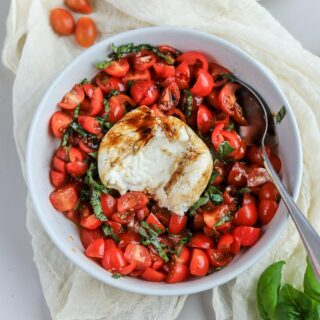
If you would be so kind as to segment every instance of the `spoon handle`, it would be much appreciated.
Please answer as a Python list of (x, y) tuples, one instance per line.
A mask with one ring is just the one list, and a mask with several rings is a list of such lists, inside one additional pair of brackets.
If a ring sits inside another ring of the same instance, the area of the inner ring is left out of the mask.
[(319, 282), (320, 282), (320, 237), (316, 231), (311, 225), (296, 204), (284, 186), (273, 167), (266, 153), (264, 146), (262, 145), (263, 152), (264, 158), (264, 165), (269, 175), (279, 192), (283, 201), (291, 216), (295, 224), (306, 249), (308, 255), (314, 272)]

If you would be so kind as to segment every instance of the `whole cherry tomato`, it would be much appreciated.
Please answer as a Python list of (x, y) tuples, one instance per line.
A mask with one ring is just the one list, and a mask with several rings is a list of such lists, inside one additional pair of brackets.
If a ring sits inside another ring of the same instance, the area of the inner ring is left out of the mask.
[(62, 8), (56, 8), (51, 10), (50, 15), (50, 23), (53, 29), (58, 35), (62, 35), (63, 36), (72, 34), (74, 32), (75, 24), (72, 14), (68, 11)]
[(280, 196), (278, 191), (274, 184), (271, 182), (266, 182), (266, 183), (262, 185), (259, 194), (259, 199), (262, 200), (271, 200), (276, 201), (278, 200)]
[(189, 270), (190, 270), (190, 274), (197, 276), (205, 276), (208, 272), (209, 266), (209, 262), (208, 257), (204, 251), (200, 249), (193, 249), (192, 255), (191, 256), (191, 260)]
[(178, 234), (181, 233), (184, 228), (186, 224), (188, 219), (186, 215), (181, 216), (173, 213), (171, 216), (169, 227), (169, 232), (174, 234)]
[(278, 208), (278, 203), (272, 200), (261, 200), (259, 203), (258, 209), (259, 215), (259, 220), (260, 220), (262, 224), (266, 225), (267, 224), (271, 221), (275, 214)]
[(95, 41), (97, 36), (97, 31), (96, 26), (93, 20), (87, 17), (82, 17), (80, 18), (79, 18), (76, 24), (75, 33), (75, 38), (77, 43), (81, 46), (86, 48), (91, 46)]
[(90, 14), (93, 10), (89, 0), (65, 0), (65, 5), (71, 10), (75, 12), (86, 14)]

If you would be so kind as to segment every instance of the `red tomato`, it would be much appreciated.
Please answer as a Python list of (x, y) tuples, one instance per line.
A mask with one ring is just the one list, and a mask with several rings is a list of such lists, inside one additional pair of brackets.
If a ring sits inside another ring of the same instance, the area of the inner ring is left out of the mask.
[(61, 211), (66, 211), (74, 209), (77, 205), (78, 201), (78, 192), (76, 186), (73, 184), (69, 184), (55, 190), (50, 194), (49, 198), (51, 203), (56, 210)]
[(217, 246), (217, 250), (218, 250), (223, 253), (230, 253), (231, 249), (231, 245), (233, 242), (233, 238), (232, 234), (228, 233), (224, 234), (223, 234), (219, 240)]
[(89, 0), (65, 0), (65, 5), (71, 10), (75, 12), (86, 14), (90, 14), (93, 10)]
[(168, 227), (171, 219), (171, 214), (165, 208), (161, 208), (160, 210), (155, 213), (155, 215), (160, 222), (165, 226)]
[(203, 53), (195, 51), (189, 51), (180, 55), (177, 59), (178, 62), (185, 62), (189, 65), (195, 65), (198, 61), (201, 63), (202, 67), (202, 69), (207, 70), (208, 70), (208, 61), (206, 57), (205, 57)]
[(126, 266), (122, 267), (119, 268), (119, 273), (123, 275), (127, 275), (133, 272), (136, 267), (136, 264), (135, 263), (131, 263)]
[(55, 155), (58, 158), (64, 161), (65, 163), (68, 159), (68, 153), (69, 151), (67, 147), (61, 147), (57, 149)]
[(130, 68), (130, 66), (126, 58), (123, 58), (117, 61), (117, 60), (112, 61), (105, 69), (104, 67), (104, 71), (108, 74), (115, 77), (122, 77), (126, 75)]
[(121, 212), (123, 213), (118, 212), (113, 214), (111, 217), (112, 220), (122, 225), (126, 225), (130, 223), (134, 218), (135, 214), (132, 212), (128, 211), (126, 212)]
[(112, 96), (109, 100), (110, 109), (109, 114), (109, 121), (113, 123), (114, 123), (121, 119), (124, 115), (126, 111), (126, 106), (125, 108), (126, 103), (128, 103), (132, 106), (133, 106), (137, 103), (129, 97), (123, 94), (119, 94), (115, 96)]
[(120, 197), (118, 200), (117, 207), (118, 212), (122, 213), (127, 211), (131, 211), (138, 210), (143, 208), (148, 204), (149, 200), (147, 196), (143, 193), (141, 192), (131, 191), (133, 192), (128, 192)]
[(68, 154), (69, 162), (76, 162), (84, 160), (83, 154), (80, 151), (80, 150), (74, 147), (71, 147)]
[(119, 223), (111, 220), (107, 220), (106, 223), (106, 224), (112, 228), (116, 236), (119, 236), (120, 232), (121, 234), (122, 229), (122, 225)]
[(56, 8), (51, 10), (50, 15), (50, 22), (51, 26), (56, 33), (63, 36), (72, 34), (74, 30), (75, 24), (72, 14), (68, 11), (62, 8)]
[(129, 81), (149, 80), (151, 79), (151, 75), (149, 70), (146, 70), (142, 71), (129, 71), (122, 79), (124, 83), (127, 83)]
[[(204, 216), (203, 214), (205, 224), (210, 228), (213, 229), (218, 222), (226, 215), (230, 212), (230, 208), (229, 205), (223, 204), (216, 207), (216, 208), (211, 211), (208, 211), (204, 212)], [(218, 230), (219, 230), (219, 226), (215, 228)]]
[(57, 138), (62, 138), (63, 135), (65, 130), (69, 125), (72, 122), (73, 118), (71, 115), (65, 112), (61, 111), (57, 111), (52, 115), (50, 123), (50, 126), (53, 133)]
[(241, 240), (238, 235), (234, 234), (233, 237), (233, 241), (230, 247), (232, 253), (235, 255), (239, 253), (241, 249)]
[(60, 159), (56, 156), (54, 156), (52, 162), (52, 166), (54, 170), (59, 172), (65, 174), (66, 170), (66, 165), (65, 161), (64, 161)]
[(174, 77), (175, 75), (175, 67), (170, 65), (168, 65), (162, 62), (158, 62), (154, 64), (153, 67), (158, 77), (159, 76), (161, 78), (165, 78)]
[(101, 229), (89, 230), (84, 228), (80, 228), (80, 239), (84, 248), (86, 249), (90, 244), (93, 241), (97, 239), (103, 238), (102, 232)]
[(134, 101), (140, 105), (150, 105), (154, 103), (157, 99), (159, 94), (159, 91), (157, 87), (152, 80), (142, 80), (142, 81), (138, 81), (133, 84), (130, 89), (130, 92), (132, 97)]
[(138, 221), (142, 221), (146, 219), (146, 218), (149, 214), (149, 209), (147, 207), (143, 207), (145, 208), (140, 209), (135, 212), (136, 213), (136, 217)]
[(169, 233), (177, 234), (181, 233), (184, 228), (186, 224), (188, 219), (186, 215), (181, 216), (173, 213), (171, 216), (169, 227)]
[(146, 50), (142, 50), (133, 57), (133, 65), (135, 70), (140, 72), (148, 69), (153, 66), (156, 62), (156, 56), (152, 53)]
[(270, 200), (261, 200), (259, 203), (258, 209), (259, 215), (259, 220), (260, 220), (262, 224), (266, 225), (267, 224), (271, 221), (275, 214), (278, 208), (278, 203), (274, 201)]
[(118, 272), (123, 268), (126, 266), (126, 260), (125, 260), (123, 252), (119, 248), (113, 247), (109, 247), (105, 246), (105, 250), (104, 255), (101, 262), (103, 268), (109, 271), (114, 272)]
[(227, 253), (223, 253), (215, 249), (213, 249), (211, 248), (206, 250), (206, 253), (208, 257), (211, 266), (218, 268), (223, 267), (229, 264), (233, 258), (233, 254)]
[(241, 227), (237, 227), (233, 230), (233, 234), (234, 238), (236, 238), (240, 239), (240, 242), (242, 246), (253, 246), (259, 239), (261, 235), (261, 230), (262, 229), (253, 227), (247, 226), (239, 226)]
[(248, 176), (247, 170), (248, 170), (245, 164), (239, 162), (235, 162), (228, 176), (227, 182), (229, 183), (227, 184), (238, 186), (245, 186), (247, 182), (247, 174)]
[(176, 263), (187, 264), (189, 262), (190, 258), (190, 253), (189, 249), (185, 246), (183, 246), (179, 256), (177, 254), (177, 249), (176, 252), (172, 259)]
[(235, 160), (240, 160), (244, 158), (246, 151), (246, 144), (244, 140), (242, 140), (240, 144), (240, 146), (238, 150), (233, 154), (232, 158)]
[(223, 86), (218, 96), (218, 103), (219, 109), (232, 116), (234, 115), (237, 102), (236, 98), (235, 93), (240, 87), (240, 85), (236, 83), (229, 82)]
[(232, 117), (234, 121), (238, 124), (242, 126), (248, 126), (248, 123), (246, 119), (244, 118), (243, 111), (242, 107), (237, 103), (235, 103), (233, 107), (233, 112), (234, 110)]
[(153, 104), (151, 108), (152, 111), (154, 112), (155, 116), (160, 117), (165, 116), (164, 113), (162, 113), (159, 109), (157, 104)]
[(181, 90), (189, 87), (189, 84), (191, 76), (189, 67), (187, 63), (185, 62), (181, 62), (177, 67), (175, 71), (175, 76), (176, 82)]
[(151, 253), (152, 263), (152, 269), (157, 270), (159, 270), (164, 264), (164, 260), (162, 260), (162, 258), (155, 254)]
[(168, 45), (160, 45), (156, 47), (160, 50), (159, 51), (165, 54), (170, 54), (174, 56), (177, 56), (181, 54), (181, 52), (177, 49)]
[(203, 97), (209, 95), (213, 88), (214, 83), (212, 77), (206, 70), (202, 69), (201, 68), (198, 72), (197, 79), (194, 85), (190, 90), (192, 94), (196, 96)]
[(107, 194), (101, 193), (100, 198), (100, 200), (102, 208), (104, 214), (107, 218), (111, 218), (111, 217), (117, 210), (117, 201), (114, 197), (109, 194)]
[(102, 222), (102, 221), (98, 219), (93, 215), (95, 214), (92, 214), (87, 217), (82, 217), (80, 221), (80, 224), (81, 226), (90, 230), (92, 230), (96, 229), (101, 226)]
[(213, 180), (211, 184), (215, 186), (219, 185), (223, 180), (225, 175), (225, 171), (224, 166), (222, 162), (223, 161), (218, 160), (214, 162), (213, 171), (216, 175), (215, 179)]
[(160, 234), (165, 232), (165, 228), (155, 215), (152, 213), (147, 217), (146, 221), (149, 225), (155, 229)]
[(71, 110), (75, 109), (78, 105), (82, 103), (85, 97), (85, 94), (81, 86), (82, 85), (76, 85), (74, 86), (71, 91), (66, 94), (63, 98), (61, 102), (58, 103), (58, 106), (62, 108), (67, 110)]
[(95, 42), (97, 34), (97, 31), (96, 26), (93, 20), (87, 17), (80, 17), (77, 22), (76, 24), (75, 33), (75, 38), (77, 43), (81, 46), (86, 48), (90, 46)]
[(145, 246), (138, 244), (129, 244), (126, 248), (124, 256), (127, 262), (129, 263), (133, 262), (136, 263), (136, 268), (139, 269), (144, 269), (150, 267), (152, 263), (150, 254), (148, 250)]
[(262, 185), (259, 194), (259, 199), (262, 200), (271, 200), (276, 201), (279, 199), (279, 195), (280, 196), (278, 191), (274, 184), (271, 182), (266, 182), (266, 183)]
[(91, 99), (95, 88), (92, 84), (88, 83), (84, 83), (83, 85), (82, 83), (82, 87), (86, 95)]
[(141, 278), (147, 281), (156, 282), (160, 282), (164, 280), (166, 276), (165, 275), (164, 273), (157, 271), (151, 268), (146, 268), (146, 270), (141, 274)]
[(258, 217), (258, 214), (257, 209), (254, 203), (250, 203), (241, 207), (236, 213), (233, 219), (233, 221), (236, 225), (245, 226), (250, 226), (254, 225), (257, 221)]
[(228, 80), (227, 78), (222, 78), (223, 75), (231, 74), (231, 72), (227, 69), (218, 64), (211, 62), (209, 65), (209, 70), (211, 75), (212, 75), (214, 82), (214, 86), (215, 88), (220, 87), (225, 84)]
[(205, 276), (208, 272), (209, 266), (209, 262), (208, 257), (204, 251), (200, 249), (193, 249), (192, 255), (191, 256), (190, 269), (190, 273), (191, 275), (200, 276)]
[(66, 181), (66, 179), (67, 177), (65, 173), (59, 172), (54, 170), (50, 170), (50, 177), (52, 185), (56, 187), (61, 187)]
[(212, 238), (202, 233), (197, 233), (193, 235), (189, 243), (188, 244), (189, 247), (197, 248), (206, 249), (211, 247), (212, 249), (214, 247), (214, 243)]
[(100, 238), (100, 239), (93, 240), (88, 246), (85, 253), (88, 257), (95, 258), (103, 258), (104, 253), (105, 249), (105, 243), (104, 239)]
[(85, 141), (81, 140), (79, 140), (79, 148), (86, 153), (91, 153), (95, 151), (95, 149), (89, 147)]
[(217, 112), (213, 115), (215, 115), (214, 120), (214, 126), (217, 127), (217, 126), (222, 124), (223, 125), (222, 128), (226, 128), (228, 127), (230, 122), (230, 118), (229, 114), (227, 114), (221, 111), (222, 112)]
[(280, 158), (278, 156), (271, 154), (269, 158), (272, 164), (272, 165), (278, 174), (281, 170), (281, 168), (282, 166)]
[(66, 212), (64, 212), (65, 217), (67, 218), (74, 223), (78, 225), (80, 221), (79, 212), (76, 210), (70, 210)]
[[(262, 167), (264, 165), (263, 162), (263, 153), (261, 147), (253, 146), (249, 146), (246, 151), (246, 157), (249, 161)], [(265, 146), (266, 152), (268, 157), (270, 157), (270, 149), (266, 144)]]
[(167, 116), (175, 116), (179, 118), (181, 120), (186, 123), (187, 122), (186, 118), (184, 114), (181, 110), (177, 108), (174, 108), (172, 109), (167, 112)]
[(247, 183), (248, 187), (256, 187), (264, 184), (265, 183), (270, 181), (271, 180), (265, 168), (251, 168), (249, 171), (249, 173), (247, 179)]
[(97, 135), (99, 135), (101, 132), (101, 128), (100, 124), (94, 117), (88, 116), (78, 116), (78, 121), (81, 127), (82, 127), (87, 131), (90, 133)]
[(109, 92), (113, 90), (120, 91), (125, 91), (126, 87), (120, 78), (112, 77), (108, 76), (105, 72), (101, 72), (95, 77), (97, 85), (101, 88), (102, 91), (108, 94)]
[(189, 269), (187, 265), (177, 262), (171, 267), (169, 272), (167, 276), (165, 281), (168, 283), (175, 283), (183, 281), (188, 277), (189, 273)]
[(251, 195), (247, 193), (246, 192), (243, 196), (243, 200), (242, 205), (244, 205), (242, 206), (247, 205), (252, 203), (256, 205), (256, 199)]
[(91, 116), (95, 116), (99, 114), (103, 109), (104, 103), (104, 98), (102, 90), (100, 87), (98, 87), (93, 90), (93, 91), (90, 103), (90, 107), (86, 115)]
[(204, 134), (208, 133), (213, 126), (213, 117), (212, 113), (205, 105), (201, 104), (200, 103), (197, 114), (197, 126), (200, 133)]
[(193, 219), (193, 228), (197, 230), (198, 230), (204, 227), (205, 225), (204, 221), (203, 214), (202, 212), (196, 212), (196, 213)]
[(79, 162), (71, 162), (66, 164), (66, 169), (69, 174), (74, 177), (79, 177), (83, 175), (87, 172), (88, 168), (88, 164), (86, 162), (82, 162), (78, 161)]
[(172, 82), (172, 83), (165, 87), (162, 92), (159, 98), (158, 103), (158, 108), (163, 111), (168, 111), (173, 108), (175, 108), (178, 104), (180, 100), (180, 90), (178, 86), (175, 82)]
[(124, 232), (119, 235), (120, 240), (119, 245), (119, 247), (123, 250), (125, 250), (126, 247), (131, 244), (135, 245), (139, 245), (140, 243), (141, 238), (139, 234), (134, 232)]

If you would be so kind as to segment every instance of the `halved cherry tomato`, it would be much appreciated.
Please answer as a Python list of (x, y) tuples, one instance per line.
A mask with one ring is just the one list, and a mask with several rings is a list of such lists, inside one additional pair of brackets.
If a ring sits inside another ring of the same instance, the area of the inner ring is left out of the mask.
[[(251, 162), (260, 166), (263, 166), (263, 152), (261, 148), (262, 147), (253, 146), (249, 146), (246, 151), (246, 158)], [(270, 157), (270, 149), (266, 144), (265, 146), (266, 152), (268, 157)]]
[(80, 150), (74, 147), (71, 147), (68, 153), (68, 156), (69, 162), (76, 162), (84, 160), (83, 154), (80, 151)]
[(231, 72), (227, 69), (218, 64), (212, 62), (212, 63), (209, 64), (209, 71), (213, 78), (214, 82), (214, 86), (215, 88), (220, 87), (225, 84), (228, 80), (227, 78), (224, 78), (221, 76), (231, 74)]
[(81, 127), (82, 127), (87, 131), (93, 134), (98, 135), (101, 133), (101, 128), (100, 124), (94, 117), (88, 116), (78, 116), (78, 121)]
[(90, 107), (86, 115), (91, 116), (95, 116), (99, 114), (103, 109), (104, 103), (103, 104), (104, 98), (103, 93), (100, 87), (96, 87), (98, 88), (95, 88), (92, 94), (92, 95), (90, 103)]
[(150, 267), (151, 267), (152, 262), (151, 260), (151, 256), (148, 250), (145, 246), (138, 244), (130, 244), (126, 247), (124, 256), (127, 262), (129, 263), (133, 262), (136, 263), (136, 268), (139, 269), (144, 269)]
[(79, 104), (81, 104), (85, 97), (85, 94), (81, 86), (82, 85), (76, 85), (74, 86), (71, 91), (66, 94), (63, 98), (61, 102), (58, 103), (58, 106), (64, 109), (68, 110), (72, 110), (76, 108)]
[(123, 275), (127, 275), (131, 273), (135, 270), (136, 266), (136, 263), (133, 262), (127, 265), (128, 266), (120, 267), (119, 269), (119, 273)]
[(80, 219), (79, 212), (76, 210), (70, 210), (65, 212), (64, 213), (65, 217), (66, 217), (75, 224), (79, 225)]
[(258, 217), (258, 214), (257, 209), (254, 203), (250, 203), (241, 207), (236, 213), (233, 219), (233, 221), (236, 225), (243, 226), (250, 226), (254, 225), (257, 221)]
[(73, 119), (71, 115), (65, 112), (61, 111), (57, 111), (52, 115), (50, 123), (50, 126), (53, 133), (57, 138), (62, 138), (64, 132), (69, 125), (72, 121)]
[(158, 105), (157, 104), (153, 104), (151, 108), (152, 111), (154, 112), (155, 116), (160, 117), (166, 116), (163, 114), (165, 113), (162, 113), (159, 109)]
[(192, 94), (200, 97), (204, 97), (208, 95), (209, 95), (213, 88), (214, 83), (212, 77), (206, 70), (202, 69), (200, 69), (197, 74), (197, 78), (195, 83), (191, 89), (192, 90), (190, 90)]
[[(211, 211), (205, 211), (203, 215), (205, 224), (210, 228), (213, 229), (218, 222), (226, 215), (230, 212), (230, 208), (229, 205), (223, 204), (221, 205), (220, 205), (213, 210)], [(215, 228), (218, 230), (219, 230), (219, 226)]]
[(86, 14), (90, 14), (93, 10), (89, 0), (65, 0), (65, 5), (71, 10), (75, 12)]
[(235, 160), (240, 160), (244, 158), (245, 157), (246, 149), (246, 142), (243, 140), (241, 140), (239, 149), (232, 155), (232, 158)]
[(178, 62), (185, 62), (189, 65), (195, 65), (198, 61), (201, 63), (202, 67), (202, 69), (207, 70), (208, 70), (208, 61), (206, 57), (205, 57), (203, 53), (195, 51), (189, 51), (180, 55), (177, 59)]
[(142, 221), (146, 219), (149, 214), (149, 209), (146, 207), (143, 208), (138, 210), (137, 209), (135, 213), (136, 215), (136, 219), (137, 217), (138, 221)]
[(111, 220), (107, 220), (106, 223), (107, 225), (111, 227), (116, 236), (119, 236), (122, 230), (122, 225), (119, 223)]
[(125, 250), (127, 246), (131, 244), (135, 245), (139, 245), (140, 243), (141, 238), (139, 234), (134, 232), (124, 232), (119, 235), (120, 240), (119, 245), (119, 247), (123, 250)]
[(157, 87), (152, 80), (142, 80), (141, 81), (137, 81), (131, 86), (130, 91), (132, 97), (134, 101), (140, 105), (150, 105), (154, 103), (157, 99), (159, 94), (159, 91)]
[(156, 212), (155, 215), (160, 222), (165, 226), (168, 227), (170, 222), (171, 216), (171, 215), (168, 210), (164, 209), (166, 208), (162, 208)]
[(264, 199), (260, 201), (258, 206), (259, 218), (262, 224), (266, 225), (267, 224), (271, 221), (275, 214), (278, 208), (278, 203), (274, 201), (270, 200), (266, 200)]
[(230, 115), (234, 115), (235, 109), (235, 105), (237, 104), (237, 100), (235, 94), (235, 93), (240, 87), (240, 85), (236, 83), (231, 83), (231, 82), (224, 85), (219, 93), (218, 98), (218, 103), (219, 109)]
[(244, 164), (240, 162), (235, 162), (228, 176), (227, 182), (229, 183), (227, 184), (238, 186), (245, 186), (247, 182), (248, 169), (245, 164)]
[(227, 234), (223, 234), (220, 238), (217, 245), (217, 250), (223, 253), (230, 253), (231, 249), (231, 245), (233, 242), (233, 235), (229, 233), (225, 233)]
[(183, 281), (188, 277), (189, 273), (189, 269), (187, 265), (177, 262), (171, 267), (169, 272), (167, 276), (165, 281), (168, 283), (175, 283)]
[(175, 71), (175, 76), (176, 82), (181, 90), (183, 89), (187, 89), (189, 86), (189, 84), (191, 76), (189, 67), (187, 63), (185, 62), (181, 62), (177, 67)]
[(248, 121), (245, 118), (243, 114), (243, 110), (241, 106), (237, 103), (235, 103), (233, 107), (233, 112), (234, 110), (232, 117), (234, 121), (238, 124), (242, 126), (246, 126), (248, 125)]
[(163, 111), (168, 111), (173, 108), (175, 108), (178, 104), (180, 100), (180, 91), (178, 86), (176, 82), (172, 82), (172, 83), (165, 87), (162, 92), (159, 98), (158, 103), (158, 108)]
[(132, 212), (128, 211), (126, 212), (120, 212), (114, 213), (111, 217), (112, 220), (122, 225), (126, 225), (130, 223), (134, 218), (135, 214)]
[(92, 84), (88, 83), (84, 83), (83, 85), (82, 83), (82, 87), (86, 95), (91, 99), (94, 91), (95, 89), (95, 88)]
[(95, 77), (97, 85), (101, 88), (102, 91), (108, 94), (109, 92), (113, 90), (120, 91), (125, 91), (126, 87), (124, 83), (123, 83), (121, 79), (115, 77), (111, 77), (104, 72), (101, 72)]
[(156, 47), (160, 50), (159, 51), (165, 54), (169, 54), (168, 53), (174, 56), (177, 56), (181, 54), (181, 52), (177, 49), (171, 46), (167, 45), (160, 45)]
[(213, 126), (213, 117), (212, 113), (205, 105), (201, 104), (200, 103), (197, 114), (197, 126), (200, 133), (204, 134), (208, 133)]
[(104, 255), (101, 262), (103, 268), (109, 271), (114, 272), (118, 272), (127, 265), (126, 261), (124, 257), (124, 254), (121, 249), (120, 249), (116, 247), (107, 247), (105, 244), (105, 250)]
[(223, 124), (223, 127), (221, 128), (227, 128), (229, 126), (230, 120), (230, 115), (225, 113), (222, 111), (220, 112), (216, 112), (214, 115), (214, 126), (216, 127), (221, 124)]
[(155, 215), (152, 213), (147, 217), (146, 222), (160, 234), (165, 232), (165, 228)]
[(61, 187), (66, 181), (67, 176), (66, 175), (65, 173), (59, 172), (54, 170), (50, 170), (50, 174), (51, 182), (55, 187)]
[(152, 269), (157, 270), (159, 270), (164, 264), (164, 260), (158, 256), (159, 255), (153, 254), (151, 252), (152, 262)]
[(50, 15), (50, 23), (54, 31), (59, 35), (66, 36), (64, 35), (69, 35), (73, 33), (75, 27), (75, 23), (72, 14), (68, 11), (62, 8), (56, 8), (51, 10)]
[(50, 194), (49, 198), (51, 203), (56, 210), (61, 211), (66, 211), (74, 209), (77, 205), (78, 201), (78, 192), (76, 186), (73, 184), (69, 184), (55, 190)]
[(168, 65), (162, 62), (158, 62), (154, 64), (153, 67), (157, 75), (161, 78), (165, 78), (165, 79), (170, 77), (174, 77), (175, 75), (175, 67), (170, 65)]
[(52, 160), (52, 166), (55, 171), (65, 174), (66, 169), (66, 165), (65, 161), (64, 161), (60, 159), (56, 156), (54, 156)]
[(266, 182), (266, 183), (262, 185), (260, 190), (259, 193), (259, 199), (262, 200), (271, 200), (276, 201), (278, 200), (280, 196), (279, 192), (276, 187), (272, 182)]
[(272, 165), (278, 174), (281, 170), (281, 166), (282, 167), (281, 161), (279, 157), (277, 155), (271, 154), (269, 158), (272, 164)]
[(90, 46), (95, 42), (97, 34), (97, 31), (95, 23), (93, 20), (87, 17), (80, 17), (77, 22), (76, 24), (75, 33), (75, 38), (77, 43), (81, 46), (86, 48)]
[(112, 61), (105, 69), (104, 67), (104, 72), (105, 72), (110, 75), (116, 77), (122, 77), (126, 75), (130, 68), (130, 66), (126, 58), (123, 58), (117, 61), (117, 60)]
[(104, 214), (107, 218), (111, 218), (111, 217), (117, 210), (117, 201), (114, 197), (109, 194), (101, 193), (100, 198), (100, 200), (102, 208)]
[(93, 215), (95, 214), (92, 214), (87, 217), (82, 217), (80, 221), (80, 225), (85, 228), (92, 230), (97, 229), (102, 223), (102, 221), (98, 219)]
[(184, 228), (186, 224), (188, 219), (186, 215), (178, 215), (173, 213), (171, 216), (169, 227), (169, 232), (174, 234), (178, 234), (181, 233)]
[(172, 258), (172, 259), (175, 263), (179, 263), (186, 264), (189, 262), (190, 258), (190, 253), (189, 249), (185, 246), (183, 246), (181, 251), (179, 255), (178, 256), (177, 249), (175, 254)]
[(88, 168), (88, 164), (85, 162), (77, 161), (79, 162), (71, 162), (66, 164), (66, 169), (69, 174), (74, 177), (79, 177), (83, 175), (87, 172)]
[(141, 278), (147, 281), (156, 282), (160, 282), (164, 280), (166, 276), (165, 275), (164, 273), (157, 271), (149, 267), (141, 274)]
[(102, 232), (101, 229), (89, 230), (85, 228), (81, 228), (80, 231), (80, 239), (82, 244), (85, 249), (89, 246), (91, 242), (97, 239), (103, 238)]
[(64, 162), (68, 161), (68, 151), (69, 151), (67, 147), (61, 147), (57, 149), (55, 155), (58, 158), (64, 161)]
[(122, 212), (138, 210), (143, 208), (148, 204), (149, 200), (147, 196), (143, 193), (142, 192), (130, 191), (132, 192), (128, 192), (123, 195), (118, 199), (117, 208), (118, 212), (122, 213)]
[(120, 120), (124, 115), (126, 111), (126, 103), (128, 103), (132, 106), (136, 105), (135, 101), (126, 95), (122, 94), (117, 94), (119, 95), (112, 96), (109, 100), (110, 109), (109, 114), (109, 121), (113, 123), (114, 123)]
[(188, 244), (189, 247), (196, 248), (206, 249), (211, 247), (212, 248), (214, 247), (214, 243), (212, 238), (202, 233), (197, 233), (193, 235), (189, 243)]
[(151, 52), (147, 50), (143, 50), (133, 56), (133, 65), (135, 70), (141, 72), (139, 71), (144, 71), (148, 69), (153, 66), (156, 62), (156, 56)]
[(236, 227), (233, 231), (233, 236), (236, 238), (240, 239), (240, 242), (242, 246), (253, 246), (259, 239), (261, 235), (261, 230), (262, 229), (248, 226), (239, 226), (241, 227)]
[(85, 141), (81, 140), (79, 140), (79, 148), (86, 153), (91, 153), (95, 151), (95, 149), (91, 148), (87, 145)]
[(186, 123), (187, 122), (186, 118), (184, 114), (180, 109), (176, 108), (174, 108), (170, 109), (167, 113), (167, 116), (175, 116), (179, 118), (181, 120)]
[(256, 187), (262, 185), (267, 182), (271, 181), (270, 177), (267, 172), (265, 168), (250, 168), (249, 173), (247, 179), (247, 183), (248, 187)]
[(190, 267), (189, 267), (191, 276), (192, 275), (199, 276), (205, 276), (208, 272), (209, 266), (209, 262), (208, 257), (204, 251), (200, 249), (193, 249), (191, 257)]
[(102, 239), (97, 239), (92, 241), (88, 246), (85, 253), (88, 257), (95, 258), (103, 258), (104, 253), (105, 249), (105, 243), (104, 239), (100, 238)]
[(122, 79), (124, 83), (127, 83), (129, 81), (136, 81), (149, 80), (151, 79), (151, 75), (149, 69), (142, 71), (129, 71)]
[(193, 219), (193, 228), (197, 230), (202, 229), (205, 225), (203, 216), (203, 212), (196, 212), (196, 213)]
[(215, 179), (213, 180), (211, 184), (215, 186), (219, 185), (222, 181), (225, 175), (225, 170), (222, 161), (216, 160), (213, 167), (213, 171), (216, 175)]
[(219, 250), (210, 248), (206, 250), (206, 253), (208, 257), (210, 265), (217, 268), (223, 267), (227, 265), (231, 262), (233, 258), (233, 254), (220, 252)]

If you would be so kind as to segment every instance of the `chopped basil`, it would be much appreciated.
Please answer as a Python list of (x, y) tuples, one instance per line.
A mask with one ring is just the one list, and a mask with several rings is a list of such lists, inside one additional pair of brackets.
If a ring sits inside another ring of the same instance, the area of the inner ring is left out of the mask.
[(128, 80), (130, 81), (126, 81), (128, 82), (126, 83), (128, 88), (130, 88), (134, 83), (134, 81), (132, 80)]
[(109, 192), (109, 191), (100, 181), (96, 181), (96, 180), (94, 177), (94, 175), (96, 175), (97, 168), (96, 164), (92, 162), (89, 167), (86, 174), (85, 181), (92, 189), (108, 194)]
[(103, 212), (101, 203), (100, 198), (101, 192), (95, 189), (93, 189), (91, 193), (90, 202), (94, 212), (95, 217), (99, 220), (104, 221), (108, 220), (107, 219)]
[(230, 131), (234, 130), (235, 126), (233, 122), (231, 121), (230, 121), (228, 126), (226, 130)]
[(184, 90), (183, 92), (185, 96), (185, 101), (182, 105), (181, 108), (188, 120), (191, 116), (193, 111), (193, 96), (189, 90)]
[(90, 134), (84, 130), (80, 125), (78, 122), (74, 121), (70, 123), (69, 127), (73, 129), (76, 132), (83, 137), (86, 137)]
[(96, 150), (95, 152), (92, 152), (88, 154), (95, 159), (97, 159), (98, 153)]
[(64, 147), (67, 146), (69, 139), (69, 138), (72, 134), (73, 131), (72, 128), (68, 127), (64, 132), (62, 139), (61, 138), (60, 146)]
[(80, 83), (81, 85), (90, 83), (88, 79), (86, 78), (84, 78)]
[(223, 74), (220, 76), (222, 79), (225, 79), (231, 82), (233, 82), (237, 81), (237, 79), (234, 75), (227, 73)]
[(276, 123), (279, 124), (280, 124), (280, 123), (284, 118), (286, 114), (286, 110), (285, 106), (282, 106), (280, 110), (278, 112), (275, 117), (276, 119)]
[(214, 226), (214, 228), (218, 227), (222, 225), (227, 222), (231, 221), (233, 217), (232, 216), (227, 214), (228, 215), (224, 215)]
[(107, 224), (103, 224), (102, 227), (103, 234), (106, 238), (107, 237), (111, 236), (113, 240), (115, 240), (117, 242), (121, 241), (120, 240), (119, 238), (115, 233), (112, 227)]
[(78, 118), (80, 110), (80, 103), (74, 110), (74, 118)]
[(238, 190), (238, 194), (243, 194), (252, 192), (251, 191), (251, 189), (247, 187), (244, 187)]
[(177, 245), (176, 255), (179, 257), (182, 251), (183, 246), (189, 242), (190, 242), (192, 235), (192, 233), (190, 232), (188, 232), (188, 235), (180, 240)]
[(216, 204), (221, 204), (223, 201), (223, 197), (222, 193), (217, 187), (210, 185), (206, 188), (205, 192), (208, 196), (210, 200)]
[(216, 180), (216, 179), (219, 175), (219, 173), (215, 171), (213, 171), (210, 177), (208, 184), (208, 186), (212, 184), (212, 182)]
[(104, 69), (109, 66), (112, 62), (112, 60), (103, 60), (103, 61), (96, 63), (96, 67), (101, 70)]
[(227, 141), (224, 141), (220, 144), (218, 152), (220, 157), (223, 158), (227, 157), (229, 154), (235, 150)]
[(111, 90), (108, 95), (107, 97), (108, 99), (112, 97), (113, 96), (119, 95), (121, 92), (118, 90)]
[(108, 131), (113, 125), (112, 123), (107, 120), (108, 119), (108, 115), (107, 115), (103, 117), (95, 117), (95, 118), (99, 123), (101, 125), (104, 132)]
[(193, 205), (190, 209), (189, 215), (190, 214), (192, 217), (198, 209), (207, 203), (208, 203), (209, 199), (209, 196), (207, 195), (203, 195), (205, 196), (201, 196)]
[(80, 190), (80, 192), (79, 199), (76, 207), (75, 210), (78, 210), (80, 207), (82, 202), (85, 201), (89, 200), (90, 198), (90, 190), (84, 187)]
[(122, 277), (124, 275), (122, 275), (118, 273), (114, 273), (113, 275), (112, 273), (112, 278), (118, 279)]

